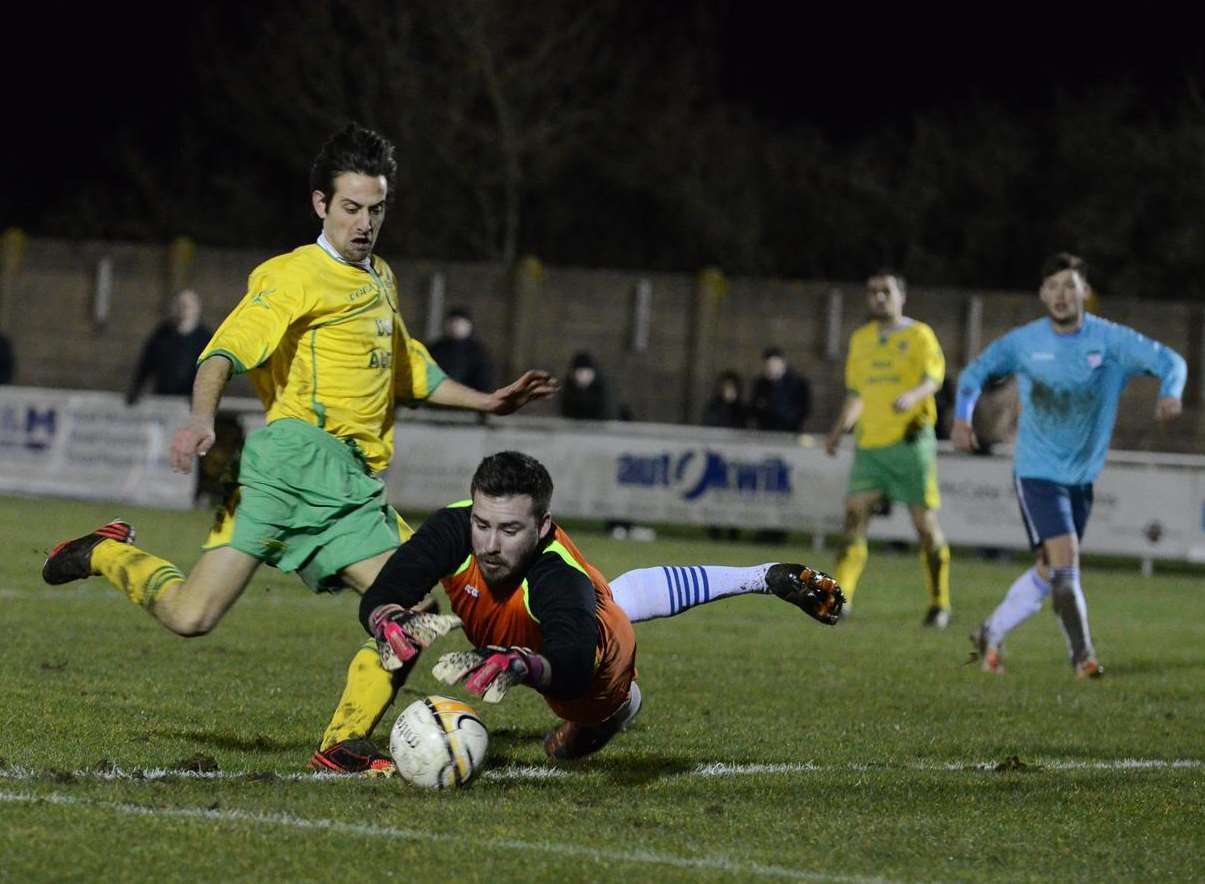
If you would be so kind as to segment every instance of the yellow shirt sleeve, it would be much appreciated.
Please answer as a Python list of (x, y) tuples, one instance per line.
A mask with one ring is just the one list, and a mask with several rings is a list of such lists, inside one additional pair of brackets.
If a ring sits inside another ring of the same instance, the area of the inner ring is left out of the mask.
[(400, 355), (395, 364), (397, 369), (395, 386), (396, 398), (401, 403), (417, 402), (428, 398), (431, 394), (447, 376), (435, 361), (425, 346), (419, 341), (406, 334), (405, 339), (406, 352)]
[(845, 365), (845, 386), (847, 395), (855, 397), (860, 396), (859, 383), (857, 368), (855, 364), (855, 338), (851, 336), (851, 342)]
[(198, 358), (198, 363), (214, 355), (224, 355), (232, 361), (236, 374), (242, 374), (266, 362), (275, 351), (292, 323), (312, 310), (314, 306), (313, 299), (306, 296), (304, 287), (291, 283), (286, 276), (258, 268), (249, 278), (248, 291), (240, 302), (221, 324), (205, 349)]
[(918, 328), (918, 340), (925, 351), (922, 360), (923, 376), (936, 382), (939, 386), (943, 383), (945, 375), (945, 362), (944, 355), (935, 334), (928, 325), (920, 324)]

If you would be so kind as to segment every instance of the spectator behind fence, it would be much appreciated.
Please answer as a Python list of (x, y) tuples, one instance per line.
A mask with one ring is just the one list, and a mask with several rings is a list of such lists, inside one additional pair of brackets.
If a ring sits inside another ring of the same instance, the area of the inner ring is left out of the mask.
[(492, 367), (488, 352), (484, 346), (474, 335), (474, 323), (468, 311), (463, 308), (452, 308), (446, 314), (443, 325), (444, 335), (429, 346), (430, 354), (449, 377), (466, 386), (479, 391), (492, 391)]
[(7, 336), (0, 332), (0, 385), (12, 384), (15, 373), (15, 355), (10, 341)]
[(561, 401), (561, 412), (563, 417), (579, 420), (616, 420), (617, 412), (606, 382), (599, 371), (592, 354), (581, 350), (572, 359), (568, 376), (562, 390)]
[(742, 379), (736, 372), (729, 370), (717, 375), (711, 397), (705, 406), (702, 418), (702, 425), (709, 426), (742, 429), (747, 428), (749, 420), (748, 408), (742, 397)]
[(213, 331), (201, 323), (201, 299), (193, 289), (183, 289), (172, 299), (168, 316), (152, 333), (144, 344), (126, 398), (127, 404), (132, 405), (139, 400), (149, 380), (153, 394), (171, 396), (191, 396), (196, 370), (197, 359), (209, 341)]
[[(706, 426), (740, 429), (747, 429), (749, 421), (748, 408), (742, 397), (742, 379), (735, 371), (727, 370), (718, 375), (715, 381), (711, 397), (705, 406), (701, 422)], [(735, 542), (739, 537), (739, 529), (735, 527), (712, 525), (707, 528), (708, 536), (715, 540), (726, 539)]]
[(810, 412), (811, 398), (810, 385), (787, 362), (782, 350), (775, 346), (764, 350), (762, 372), (754, 382), (751, 399), (751, 409), (755, 427), (759, 429), (793, 432), (800, 432)]
[[(569, 373), (562, 388), (561, 411), (563, 417), (578, 420), (615, 420), (621, 417), (605, 380), (598, 369), (594, 359), (590, 353), (580, 350), (571, 361)], [(605, 523), (605, 530), (615, 539), (655, 540), (655, 530), (641, 526), (634, 526), (632, 522), (610, 520)]]

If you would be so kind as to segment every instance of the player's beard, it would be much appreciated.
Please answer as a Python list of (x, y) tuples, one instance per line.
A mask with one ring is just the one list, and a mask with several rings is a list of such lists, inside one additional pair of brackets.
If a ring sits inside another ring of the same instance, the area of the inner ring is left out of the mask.
[[(479, 568), (486, 583), (492, 588), (499, 589), (509, 587), (521, 581), (522, 577), (533, 559), (535, 550), (534, 548), (521, 556), (512, 564), (500, 556), (484, 556), (476, 554)], [(487, 565), (492, 567), (487, 570)], [(497, 567), (496, 571), (491, 569)]]

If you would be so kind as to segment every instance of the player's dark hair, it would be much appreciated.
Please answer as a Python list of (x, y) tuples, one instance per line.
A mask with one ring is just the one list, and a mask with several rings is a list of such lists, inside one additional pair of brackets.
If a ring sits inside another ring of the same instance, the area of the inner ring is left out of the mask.
[(479, 492), (492, 497), (503, 497), (526, 494), (532, 498), (534, 515), (540, 520), (549, 510), (553, 487), (552, 480), (547, 470), (540, 462), (528, 455), (515, 451), (502, 451), (485, 458), (474, 473), (471, 484), (471, 493), (474, 497)]
[(895, 269), (890, 267), (882, 267), (873, 274), (871, 278), (877, 277), (881, 277), (894, 279), (899, 290), (903, 294), (907, 295), (907, 281), (905, 277)]
[(393, 144), (381, 134), (351, 121), (331, 136), (322, 147), (312, 165), (310, 176), (310, 190), (323, 193), (323, 203), (328, 206), (335, 189), (335, 178), (344, 173), (353, 172), (375, 177), (384, 175), (389, 186), (388, 193), (391, 198), (397, 169)]
[(1044, 280), (1064, 270), (1073, 270), (1087, 283), (1087, 264), (1082, 258), (1067, 252), (1060, 252), (1051, 256), (1044, 261), (1041, 270), (1041, 279)]

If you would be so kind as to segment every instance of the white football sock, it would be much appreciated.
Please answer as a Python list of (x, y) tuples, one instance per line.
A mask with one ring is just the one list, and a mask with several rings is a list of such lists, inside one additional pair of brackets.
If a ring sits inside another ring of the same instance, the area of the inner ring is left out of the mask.
[(1002, 602), (985, 622), (988, 644), (992, 646), (1001, 645), (1007, 633), (1038, 612), (1044, 600), (1051, 593), (1051, 586), (1040, 578), (1035, 567), (1025, 572), (1013, 583)]
[(769, 591), (765, 581), (766, 573), (773, 562), (749, 567), (713, 566), (666, 566), (631, 570), (610, 581), (615, 600), (633, 623), (676, 615), (696, 606), (725, 597), (750, 593), (764, 593)]

